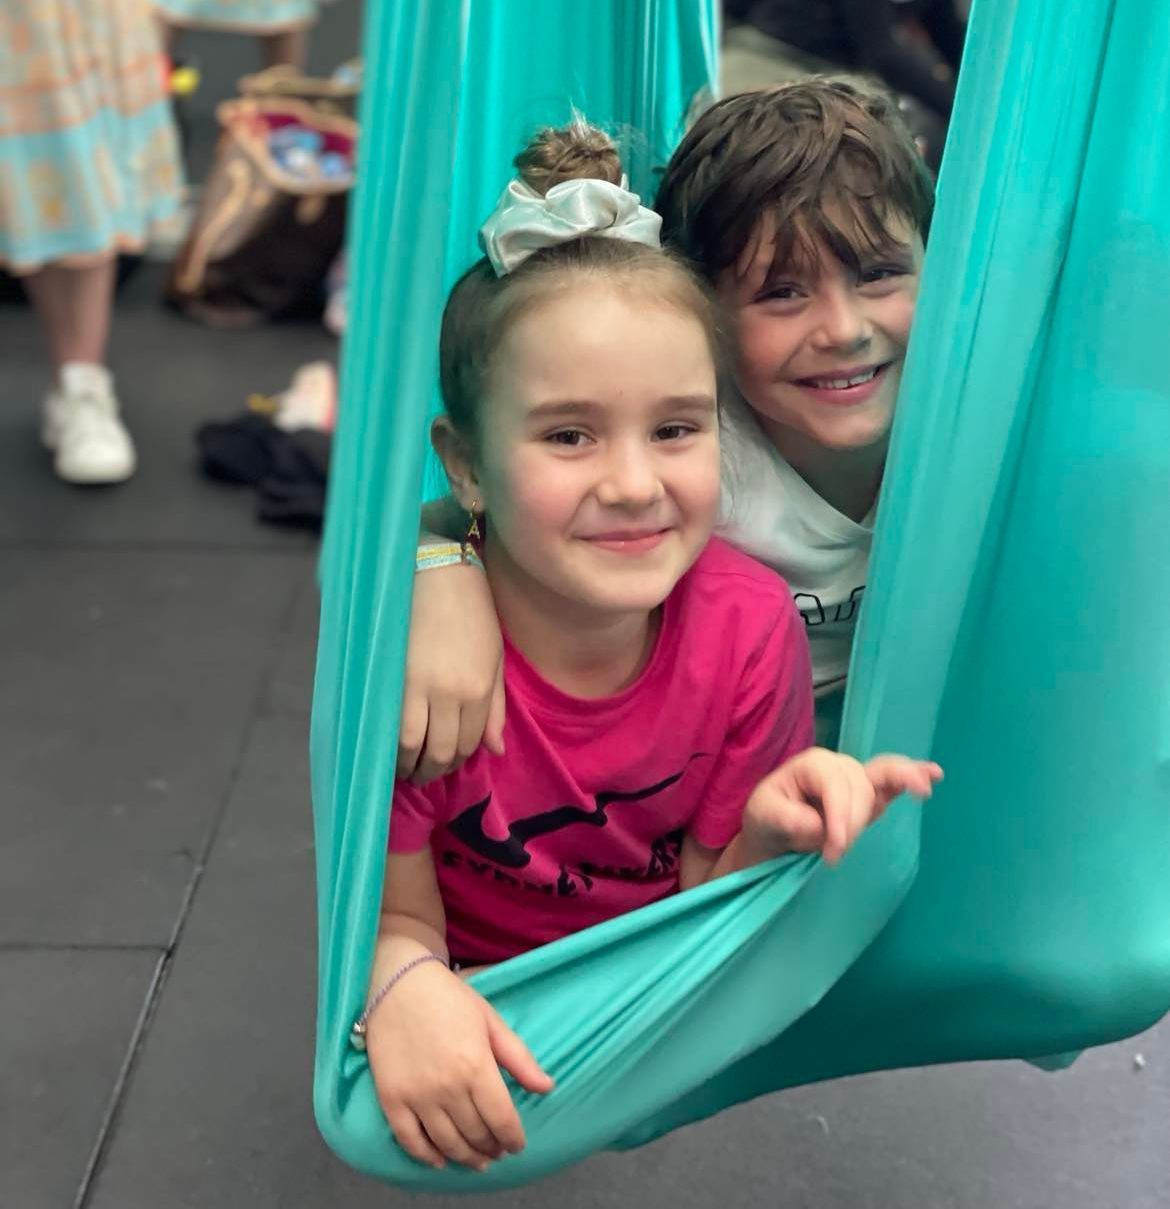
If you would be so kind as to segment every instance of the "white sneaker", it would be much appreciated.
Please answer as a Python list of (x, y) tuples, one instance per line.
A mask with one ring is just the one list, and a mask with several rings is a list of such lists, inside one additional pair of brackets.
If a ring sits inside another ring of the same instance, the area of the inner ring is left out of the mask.
[(133, 442), (121, 420), (110, 373), (103, 366), (74, 362), (62, 366), (58, 386), (45, 398), (42, 416), (42, 439), (45, 447), (54, 453), (54, 471), (59, 478), (69, 483), (89, 485), (118, 483), (127, 479), (135, 472), (136, 458)]

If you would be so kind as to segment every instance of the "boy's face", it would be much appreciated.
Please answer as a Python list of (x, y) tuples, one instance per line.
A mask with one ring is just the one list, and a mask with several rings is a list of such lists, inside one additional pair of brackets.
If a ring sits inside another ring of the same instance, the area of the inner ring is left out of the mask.
[[(758, 225), (737, 264), (728, 267), (716, 282), (717, 292), (733, 320), (736, 337), (736, 377), (741, 392), (781, 451), (814, 445), (831, 450), (861, 449), (884, 441), (889, 432), (916, 299), (923, 256), (923, 242), (907, 221), (891, 216), (886, 225), (896, 242), (880, 254), (866, 257), (857, 276), (818, 240), (812, 265), (777, 274), (773, 266), (775, 225), (768, 215)], [(830, 206), (827, 217), (837, 223)]]

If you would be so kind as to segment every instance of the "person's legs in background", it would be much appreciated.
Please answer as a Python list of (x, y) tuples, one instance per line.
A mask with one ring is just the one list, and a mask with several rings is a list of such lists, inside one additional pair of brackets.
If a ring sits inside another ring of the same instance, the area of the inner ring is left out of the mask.
[(51, 358), (56, 369), (69, 362), (104, 364), (109, 333), (116, 265), (114, 258), (110, 257), (92, 266), (81, 268), (51, 265), (24, 277), (23, 283), (44, 328)]
[(261, 38), (265, 67), (286, 64), (304, 72), (308, 56), (308, 28), (297, 28), (266, 35)]
[(45, 444), (54, 454), (54, 469), (60, 479), (77, 484), (104, 484), (122, 482), (133, 474), (136, 463), (134, 445), (120, 417), (111, 377), (105, 365), (116, 272), (116, 260), (112, 257), (87, 267), (48, 266), (24, 277), (23, 284), (42, 325), (56, 377), (54, 385), (44, 403), (42, 435)]

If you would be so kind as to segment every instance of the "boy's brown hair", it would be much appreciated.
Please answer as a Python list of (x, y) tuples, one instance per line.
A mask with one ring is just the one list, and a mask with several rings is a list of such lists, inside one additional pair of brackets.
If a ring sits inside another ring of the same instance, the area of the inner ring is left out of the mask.
[[(662, 241), (690, 260), (709, 281), (739, 261), (763, 215), (773, 215), (777, 233), (773, 273), (813, 261), (813, 240), (820, 240), (851, 270), (859, 273), (863, 260), (898, 243), (887, 225), (896, 215), (909, 222), (925, 241), (933, 209), (934, 191), (930, 175), (892, 99), (842, 80), (816, 78), (728, 97), (703, 113), (673, 155), (660, 184), (655, 207), (663, 218)], [(832, 204), (834, 219), (825, 211)]]

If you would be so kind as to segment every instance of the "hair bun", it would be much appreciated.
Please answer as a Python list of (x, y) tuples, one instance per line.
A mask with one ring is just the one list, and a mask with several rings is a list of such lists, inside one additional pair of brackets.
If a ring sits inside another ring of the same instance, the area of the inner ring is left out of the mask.
[(541, 129), (516, 157), (514, 163), (524, 183), (543, 196), (557, 184), (576, 179), (597, 179), (620, 185), (623, 177), (622, 165), (615, 143), (602, 131), (579, 118), (562, 127)]

